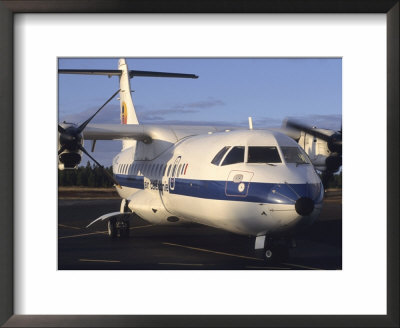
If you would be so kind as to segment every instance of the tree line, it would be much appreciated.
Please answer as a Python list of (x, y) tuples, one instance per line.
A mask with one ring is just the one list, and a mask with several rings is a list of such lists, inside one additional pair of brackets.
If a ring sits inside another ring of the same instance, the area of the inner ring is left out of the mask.
[[(113, 183), (107, 176), (100, 167), (95, 165), (91, 165), (88, 161), (86, 166), (80, 166), (74, 170), (58, 170), (58, 186), (75, 186), (98, 187), (112, 187)], [(104, 167), (112, 175), (112, 167)]]

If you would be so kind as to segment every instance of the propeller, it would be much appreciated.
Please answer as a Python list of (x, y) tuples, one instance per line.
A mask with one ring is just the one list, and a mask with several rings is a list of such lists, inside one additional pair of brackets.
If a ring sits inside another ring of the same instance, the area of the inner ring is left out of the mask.
[(117, 181), (106, 169), (89, 154), (83, 146), (82, 143), (83, 140), (82, 133), (86, 127), (90, 122), (110, 101), (119, 93), (120, 89), (118, 89), (97, 111), (84, 122), (78, 126), (74, 124), (69, 124), (68, 126), (64, 126), (58, 125), (58, 131), (60, 134), (59, 141), (60, 145), (60, 149), (58, 151), (58, 155), (62, 154), (66, 149), (70, 152), (76, 152), (80, 150), (84, 153), (97, 164), (114, 183), (117, 187), (121, 188), (120, 184)]
[(337, 131), (330, 135), (326, 134), (321, 131), (294, 121), (289, 121), (289, 119), (286, 123), (286, 126), (300, 131), (304, 131), (304, 132), (322, 140), (326, 141), (328, 145), (328, 149), (333, 153), (342, 153), (342, 128), (338, 131)]
[(322, 176), (321, 179), (325, 189), (326, 189), (329, 182), (333, 177), (333, 174), (339, 170), (342, 164), (342, 126), (339, 131), (336, 131), (332, 134), (327, 134), (322, 131), (308, 126), (295, 121), (287, 120), (286, 123), (286, 127), (305, 132), (306, 133), (312, 135), (317, 138), (323, 140), (327, 142), (327, 146), (331, 154), (325, 159), (326, 170), (322, 172)]

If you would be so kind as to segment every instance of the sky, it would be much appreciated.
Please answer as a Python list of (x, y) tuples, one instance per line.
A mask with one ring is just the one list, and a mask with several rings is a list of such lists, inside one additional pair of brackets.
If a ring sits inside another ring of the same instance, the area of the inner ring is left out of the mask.
[[(341, 126), (342, 112), (342, 62), (340, 58), (288, 59), (254, 58), (125, 58), (129, 69), (194, 74), (198, 75), (199, 79), (189, 79), (142, 77), (134, 77), (131, 81), (132, 97), (140, 124), (182, 124), (248, 126), (248, 117), (252, 116), (254, 128), (259, 129), (281, 126), (284, 119), (290, 117), (309, 125), (324, 128), (339, 130)], [(58, 78), (58, 104), (59, 122), (65, 121), (79, 124), (95, 112), (119, 87), (118, 77), (60, 74)], [(118, 69), (118, 58), (59, 58), (59, 69)], [(121, 147), (121, 141), (98, 141), (93, 155), (102, 165), (109, 166)], [(90, 123), (120, 123), (119, 101), (116, 96)], [(88, 159), (85, 155), (80, 165), (86, 165)], [(84, 146), (90, 151), (91, 142), (87, 141)]]

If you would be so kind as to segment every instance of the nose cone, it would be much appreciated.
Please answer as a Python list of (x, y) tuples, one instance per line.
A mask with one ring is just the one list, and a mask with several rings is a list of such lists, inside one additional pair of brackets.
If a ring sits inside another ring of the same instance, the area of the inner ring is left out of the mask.
[(307, 197), (301, 197), (296, 201), (295, 205), (295, 209), (298, 214), (304, 216), (311, 214), (314, 209), (314, 201), (311, 199)]

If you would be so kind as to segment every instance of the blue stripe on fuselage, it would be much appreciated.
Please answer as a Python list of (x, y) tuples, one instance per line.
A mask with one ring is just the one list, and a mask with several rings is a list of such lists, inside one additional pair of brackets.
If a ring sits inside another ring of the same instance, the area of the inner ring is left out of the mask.
[[(202, 180), (175, 178), (175, 186), (174, 190), (169, 189), (169, 193), (174, 194), (207, 199), (253, 202), (263, 203), (284, 204), (294, 204), (299, 197), (309, 197), (317, 204), (322, 202), (323, 195), (323, 191), (321, 183), (309, 184), (284, 184), (253, 182), (244, 182), (244, 188), (239, 188), (239, 184), (232, 181)], [(138, 176), (116, 175), (117, 181), (123, 186), (139, 189), (144, 189), (144, 176)], [(162, 184), (158, 184), (158, 189), (163, 188)]]
[(132, 188), (140, 189), (144, 189), (144, 176), (121, 175), (115, 175), (116, 180), (120, 183), (121, 186), (124, 186)]
[[(203, 180), (175, 179), (175, 189), (168, 191), (172, 194), (184, 195), (194, 197), (211, 199), (265, 203), (284, 204), (294, 204), (299, 197), (309, 197), (316, 203), (321, 203), (323, 195), (320, 184), (282, 184), (254, 182), (243, 182), (244, 186), (239, 190), (239, 183), (221, 181)], [(232, 192), (236, 188), (237, 192), (236, 194)]]

